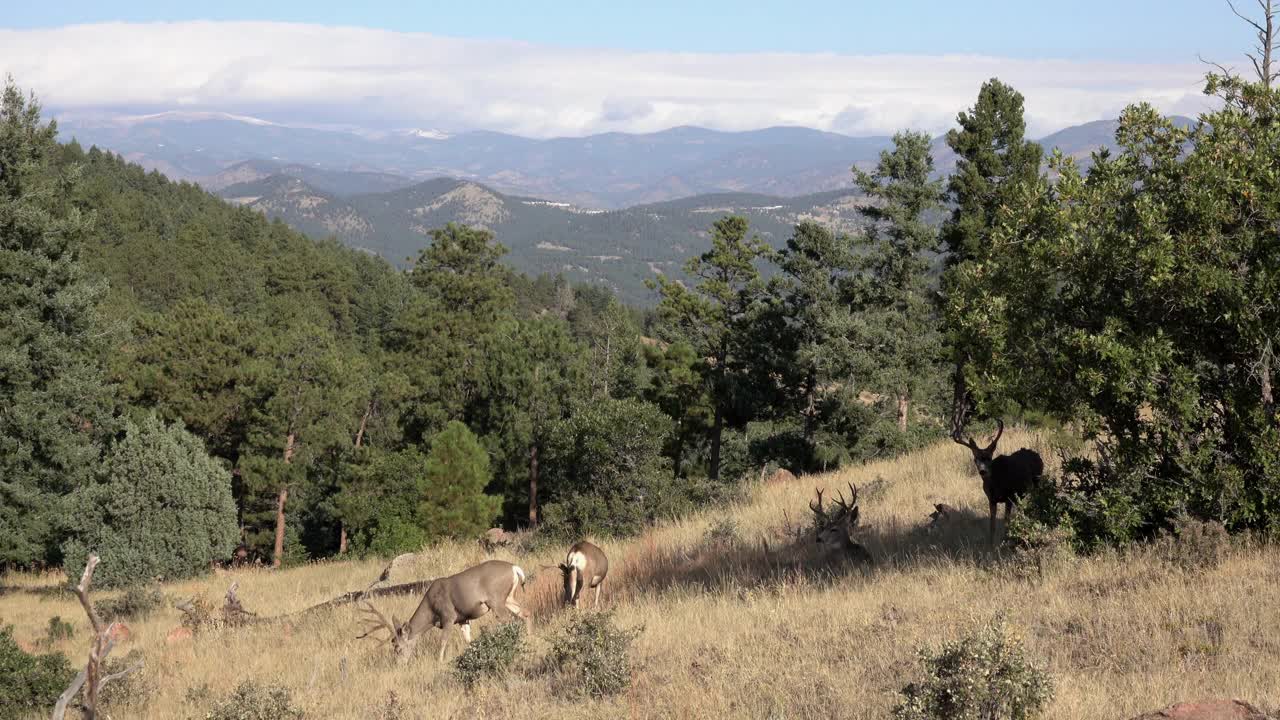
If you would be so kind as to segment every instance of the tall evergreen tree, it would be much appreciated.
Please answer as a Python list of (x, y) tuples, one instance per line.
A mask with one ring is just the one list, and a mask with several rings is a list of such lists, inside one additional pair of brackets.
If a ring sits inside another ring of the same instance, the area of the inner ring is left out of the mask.
[(928, 253), (937, 250), (937, 232), (926, 220), (926, 214), (940, 208), (943, 195), (941, 181), (931, 179), (933, 168), (929, 137), (923, 133), (905, 132), (895, 135), (893, 151), (882, 151), (877, 167), (871, 173), (854, 169), (857, 185), (875, 202), (860, 211), (872, 223), (854, 243), (863, 251), (858, 253), (848, 290), (856, 320), (856, 350), (863, 365), (861, 375), (877, 390), (896, 399), (896, 415), (899, 431), (907, 430), (913, 398), (933, 373), (939, 351), (940, 340), (934, 306), (929, 296)]
[(811, 446), (821, 415), (819, 390), (845, 375), (845, 364), (840, 357), (825, 351), (833, 342), (831, 317), (839, 313), (841, 303), (845, 301), (843, 286), (856, 266), (852, 242), (848, 236), (835, 234), (816, 222), (806, 221), (797, 225), (778, 261), (780, 273), (772, 283), (772, 290), (780, 299), (779, 309), (786, 321), (789, 362), (780, 370), (790, 374), (795, 405), (803, 419), (803, 438)]
[(413, 385), (413, 400), (405, 415), (407, 437), (418, 442), (435, 434), (448, 420), (466, 420), (467, 413), (482, 397), (488, 365), (487, 346), (500, 321), (515, 310), (515, 300), (510, 281), (511, 272), (499, 263), (506, 250), (489, 231), (452, 224), (432, 232), (432, 244), (423, 250), (409, 277), (417, 292), (395, 320), (389, 343), (399, 369)]
[(520, 498), (522, 487), (527, 489), (526, 516), (531, 527), (539, 523), (539, 460), (555, 423), (566, 415), (573, 398), (583, 388), (585, 350), (570, 337), (563, 321), (546, 316), (502, 323), (488, 339), (486, 355), (489, 359), (483, 397), (471, 413), (474, 426), (486, 435), (486, 441), (500, 459), (499, 473), (509, 500)]
[[(956, 206), (940, 232), (946, 250), (948, 268), (943, 280), (944, 294), (952, 291), (956, 266), (979, 259), (988, 253), (1000, 208), (1016, 205), (1018, 195), (1039, 179), (1042, 156), (1042, 146), (1025, 138), (1024, 102), (1021, 93), (994, 78), (983, 83), (974, 107), (956, 117), (960, 128), (948, 131), (947, 144), (957, 155), (956, 168), (948, 180), (948, 197)], [(973, 358), (975, 338), (963, 334), (955, 317), (947, 320), (948, 341), (954, 365), (952, 421), (958, 426), (963, 425), (971, 406), (964, 370)]]
[(100, 440), (112, 424), (113, 394), (100, 363), (105, 333), (97, 311), (102, 287), (87, 277), (80, 255), (90, 220), (69, 202), (69, 191), (77, 181), (76, 170), (50, 167), (58, 150), (55, 123), (42, 124), (38, 101), (23, 96), (10, 77), (6, 82), (0, 104), (0, 565), (24, 565), (57, 559), (60, 499), (85, 481), (100, 454)]
[(748, 236), (748, 220), (739, 216), (726, 216), (714, 222), (711, 233), (712, 249), (687, 261), (685, 271), (697, 281), (692, 289), (674, 280), (659, 276), (655, 285), (662, 295), (658, 313), (679, 336), (686, 338), (706, 364), (705, 377), (713, 405), (708, 472), (709, 479), (719, 480), (722, 436), (728, 417), (740, 409), (751, 352), (749, 345), (753, 320), (767, 300), (766, 286), (757, 263), (772, 258), (773, 250), (757, 236)]

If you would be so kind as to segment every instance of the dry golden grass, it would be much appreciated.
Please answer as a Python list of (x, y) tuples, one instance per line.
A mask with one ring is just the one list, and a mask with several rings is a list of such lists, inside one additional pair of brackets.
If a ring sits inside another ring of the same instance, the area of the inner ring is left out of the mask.
[[(396, 666), (386, 645), (356, 640), (357, 615), (350, 606), (285, 624), (212, 632), (190, 641), (166, 644), (165, 634), (179, 623), (178, 612), (166, 608), (135, 624), (125, 649), (140, 648), (147, 658), (141, 684), (152, 689), (142, 704), (114, 709), (113, 718), (200, 718), (208, 703), (187, 701), (188, 689), (204, 687), (219, 696), (249, 677), (286, 686), (313, 718), (377, 718), (393, 690), (411, 717), (462, 718), (618, 717), (885, 718), (916, 669), (915, 650), (961, 635), (1002, 612), (1024, 638), (1030, 655), (1051, 671), (1058, 689), (1047, 717), (1064, 720), (1128, 717), (1180, 700), (1212, 696), (1240, 697), (1267, 708), (1280, 708), (1280, 551), (1237, 543), (1219, 565), (1188, 573), (1147, 552), (1065, 559), (1042, 574), (1022, 572), (1015, 561), (985, 551), (985, 502), (967, 452), (947, 442), (901, 459), (756, 489), (750, 502), (663, 525), (630, 542), (602, 542), (613, 565), (604, 600), (622, 626), (645, 626), (634, 648), (639, 668), (631, 691), (614, 700), (569, 703), (551, 695), (549, 682), (532, 669), (466, 693), (445, 665), (435, 663), (435, 638), (422, 643), (411, 664)], [(265, 615), (292, 612), (366, 584), (381, 570), (381, 562), (326, 562), (283, 572), (245, 570), (164, 587), (174, 598), (204, 593), (216, 603), (234, 578), (246, 607)], [(786, 539), (807, 517), (814, 484), (841, 489), (848, 480), (864, 488), (860, 537), (878, 561), (875, 570), (815, 568), (807, 545), (787, 546)], [(79, 662), (85, 653), (84, 618), (72, 596), (47, 592), (66, 578), (11, 574), (1, 579), (0, 616), (23, 642), (37, 642), (53, 614), (75, 622), (80, 634), (55, 646)], [(559, 560), (559, 550), (512, 558), (535, 576), (525, 592), (535, 612), (534, 655), (540, 655), (565, 617), (557, 606), (558, 573), (537, 568)], [(486, 557), (474, 542), (426, 549), (392, 578), (403, 581), (455, 571)], [(963, 510), (958, 522), (932, 536), (922, 531), (933, 502), (945, 502)], [(1033, 445), (1050, 457), (1038, 439), (1011, 429), (1001, 446)], [(417, 598), (382, 601), (381, 605), (406, 618)], [(449, 657), (461, 648), (454, 632)]]

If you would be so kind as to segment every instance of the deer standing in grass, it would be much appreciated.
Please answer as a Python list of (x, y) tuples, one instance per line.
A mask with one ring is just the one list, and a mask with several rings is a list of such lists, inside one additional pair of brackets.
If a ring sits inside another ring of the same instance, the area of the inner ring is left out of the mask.
[(846, 502), (841, 491), (835, 503), (836, 507), (829, 513), (823, 508), (823, 490), (815, 488), (817, 496), (816, 504), (810, 500), (810, 509), (815, 515), (815, 541), (822, 546), (826, 555), (831, 558), (852, 560), (859, 562), (871, 562), (872, 558), (869, 553), (863, 546), (852, 539), (853, 530), (857, 523), (859, 515), (857, 503), (858, 491), (854, 484), (848, 483), (852, 498)]
[(500, 606), (523, 620), (527, 628), (531, 624), (528, 615), (515, 600), (515, 592), (525, 583), (525, 573), (520, 567), (505, 561), (489, 560), (448, 577), (436, 579), (429, 584), (419, 605), (407, 623), (402, 623), (397, 619), (389, 620), (372, 603), (365, 601), (366, 613), (374, 617), (360, 638), (367, 637), (382, 629), (388, 630), (394, 650), (402, 661), (408, 659), (417, 641), (432, 627), (440, 628), (442, 632), (438, 661), (443, 661), (450, 625), (458, 625), (466, 644), (471, 642), (470, 623)]
[(608, 571), (608, 558), (598, 546), (584, 540), (576, 543), (569, 549), (565, 561), (558, 566), (563, 575), (564, 585), (563, 603), (567, 606), (579, 607), (581, 596), (584, 590), (595, 588), (595, 597), (592, 608), (598, 607), (601, 590)]
[(1003, 420), (997, 419), (997, 433), (989, 445), (984, 448), (978, 446), (972, 437), (962, 440), (960, 426), (954, 428), (952, 438), (956, 443), (966, 446), (971, 451), (974, 463), (983, 482), (983, 490), (989, 502), (989, 545), (994, 546), (997, 510), (997, 505), (1003, 503), (1005, 507), (1004, 520), (1006, 531), (1013, 507), (1018, 498), (1037, 482), (1043, 473), (1043, 462), (1041, 456), (1033, 450), (1023, 448), (1011, 454), (994, 457), (995, 449), (1004, 429)]

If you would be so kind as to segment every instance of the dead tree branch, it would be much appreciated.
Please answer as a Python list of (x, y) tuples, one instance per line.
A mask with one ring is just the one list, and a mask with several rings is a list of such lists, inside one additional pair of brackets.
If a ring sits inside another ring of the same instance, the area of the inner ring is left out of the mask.
[(102, 620), (90, 601), (88, 596), (93, 573), (100, 559), (95, 553), (88, 557), (80, 582), (75, 589), (78, 598), (88, 617), (94, 633), (86, 666), (77, 676), (59, 698), (55, 706), (52, 720), (63, 720), (68, 705), (77, 693), (81, 694), (81, 709), (86, 720), (96, 720), (99, 693), (105, 685), (138, 670), (143, 666), (141, 661), (122, 671), (105, 676), (101, 674), (105, 666), (105, 661), (115, 645), (115, 631), (118, 624), (114, 622), (104, 627)]

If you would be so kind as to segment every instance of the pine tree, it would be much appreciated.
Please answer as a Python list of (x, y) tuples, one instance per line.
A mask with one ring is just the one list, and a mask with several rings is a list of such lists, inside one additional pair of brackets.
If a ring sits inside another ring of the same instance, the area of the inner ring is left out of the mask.
[(58, 149), (55, 123), (41, 124), (40, 106), (34, 98), (25, 98), (9, 78), (0, 101), (0, 566), (57, 561), (60, 498), (86, 481), (100, 454), (100, 438), (112, 430), (113, 392), (100, 365), (107, 329), (97, 311), (103, 288), (87, 277), (81, 256), (89, 219), (67, 200), (77, 180), (76, 170), (51, 167)]
[(486, 495), (484, 491), (491, 479), (489, 456), (474, 434), (463, 423), (452, 421), (432, 439), (431, 448), (426, 458), (422, 494), (417, 509), (418, 521), (430, 537), (463, 537), (472, 536), (489, 527), (501, 508), (501, 497)]
[(741, 394), (746, 388), (746, 374), (752, 350), (749, 346), (753, 321), (769, 298), (757, 263), (772, 258), (773, 250), (757, 236), (748, 237), (748, 220), (739, 216), (726, 216), (713, 223), (710, 250), (689, 260), (685, 266), (685, 272), (696, 280), (692, 289), (674, 280), (659, 276), (655, 284), (662, 296), (658, 314), (679, 337), (686, 338), (706, 364), (705, 378), (713, 404), (708, 475), (711, 480), (719, 480), (723, 431), (729, 417), (743, 404)]
[(898, 430), (907, 431), (912, 400), (934, 371), (940, 342), (933, 302), (929, 296), (927, 253), (937, 249), (937, 232), (926, 220), (926, 214), (942, 206), (942, 182), (930, 179), (934, 168), (927, 134), (906, 132), (895, 135), (893, 151), (884, 151), (873, 173), (854, 169), (857, 184), (875, 203), (860, 210), (871, 223), (864, 234), (854, 240), (860, 250), (854, 263), (856, 270), (848, 286), (856, 327), (855, 347), (862, 365), (861, 374), (877, 390), (895, 398)]
[(845, 301), (843, 285), (856, 266), (852, 242), (848, 236), (836, 234), (815, 222), (807, 221), (797, 225), (779, 259), (780, 274), (773, 279), (771, 290), (779, 299), (778, 306), (786, 325), (785, 341), (787, 362), (779, 370), (779, 376), (788, 377), (794, 390), (793, 401), (803, 419), (803, 435), (805, 442), (811, 445), (820, 419), (819, 389), (847, 375), (842, 357), (825, 351), (833, 343), (831, 318), (839, 313), (841, 303)]
[[(946, 250), (948, 270), (944, 273), (943, 290), (946, 295), (953, 292), (957, 266), (983, 258), (988, 253), (1000, 207), (1016, 206), (1018, 193), (1023, 192), (1040, 178), (1042, 146), (1025, 138), (1024, 104), (1022, 94), (993, 77), (981, 87), (976, 104), (967, 112), (961, 112), (956, 120), (961, 127), (947, 132), (947, 143), (957, 156), (957, 167), (948, 180), (948, 197), (956, 206), (940, 232)], [(975, 354), (975, 338), (960, 333), (958, 318), (947, 318), (948, 341), (954, 365), (952, 423), (962, 427), (972, 407), (964, 372)]]

